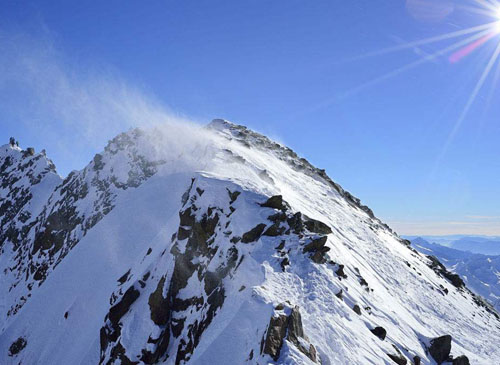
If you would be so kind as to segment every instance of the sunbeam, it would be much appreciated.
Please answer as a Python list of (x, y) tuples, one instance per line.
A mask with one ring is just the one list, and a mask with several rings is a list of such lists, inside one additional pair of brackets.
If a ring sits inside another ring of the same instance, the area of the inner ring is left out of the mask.
[(409, 71), (423, 64), (434, 60), (453, 52), (461, 49), (491, 34), (491, 29), (488, 29), (470, 36), (447, 47), (424, 57), (395, 69), (346, 91), (339, 97), (334, 97), (322, 102), (308, 110), (308, 112), (314, 111), (325, 107), (342, 99), (352, 96), (365, 89), (397, 76), (407, 71)]
[(476, 99), (479, 92), (482, 88), (486, 80), (498, 59), (500, 54), (500, 42), (496, 48), (488, 63), (475, 86), (460, 116), (449, 135), (448, 139), (444, 145), (441, 155), (444, 155), (455, 136), (461, 125), (467, 116), (470, 110)]

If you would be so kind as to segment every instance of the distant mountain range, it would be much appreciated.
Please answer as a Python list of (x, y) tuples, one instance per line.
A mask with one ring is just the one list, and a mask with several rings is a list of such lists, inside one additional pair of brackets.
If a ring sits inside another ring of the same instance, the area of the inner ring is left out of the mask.
[(449, 235), (445, 236), (402, 236), (411, 241), (417, 238), (421, 238), (428, 242), (451, 248), (458, 250), (487, 255), (500, 255), (500, 237), (496, 236), (481, 236), (459, 235)]
[(490, 247), (489, 251), (498, 252), (498, 249), (495, 244), (500, 247), (500, 242), (482, 237), (465, 237), (459, 238), (451, 243), (454, 248), (447, 247), (440, 244), (432, 243), (421, 237), (411, 239), (412, 246), (422, 253), (434, 256), (450, 270), (461, 276), (462, 278), (471, 289), (494, 305), (497, 310), (500, 310), (500, 255), (488, 255), (470, 252), (474, 250), (484, 250)]

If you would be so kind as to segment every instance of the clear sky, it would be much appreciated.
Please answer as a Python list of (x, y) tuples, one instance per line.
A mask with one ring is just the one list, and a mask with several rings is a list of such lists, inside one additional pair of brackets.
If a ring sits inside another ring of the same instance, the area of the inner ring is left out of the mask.
[[(495, 9), (481, 10), (480, 0), (438, 0), (220, 1), (216, 0), (150, 1), (0, 1), (0, 137), (6, 143), (12, 134), (26, 147), (45, 148), (61, 174), (84, 167), (109, 139), (122, 130), (166, 115), (206, 123), (215, 118), (224, 118), (260, 131), (286, 144), (321, 168), (325, 168), (330, 176), (372, 208), (376, 214), (402, 234), (500, 234), (500, 112), (499, 63), (490, 64), (500, 40), (499, 34), (479, 27), (474, 34), (466, 29), (497, 21)], [(418, 40), (438, 37), (440, 42), (411, 43)], [(489, 65), (492, 71), (478, 84)], [(444, 39), (449, 32), (460, 37)]]

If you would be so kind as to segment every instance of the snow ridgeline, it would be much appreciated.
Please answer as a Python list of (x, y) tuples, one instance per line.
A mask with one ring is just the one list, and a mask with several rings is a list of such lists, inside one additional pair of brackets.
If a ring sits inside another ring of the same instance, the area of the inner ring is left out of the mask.
[[(241, 126), (217, 119), (206, 128), (172, 127), (147, 131), (133, 130), (116, 137), (84, 170), (71, 173), (65, 180), (59, 178), (44, 156), (23, 157), (21, 150), (9, 148), (0, 155), (2, 166), (10, 155), (9, 169), (2, 168), (1, 202), (2, 214), (13, 227), (1, 242), (1, 301), (0, 363), (55, 364), (81, 363), (254, 364), (278, 363), (307, 364), (432, 364), (450, 360), (457, 364), (467, 364), (464, 354), (472, 364), (495, 364), (500, 358), (500, 324), (497, 314), (440, 265), (412, 249), (355, 198), (291, 150)], [(34, 158), (33, 169), (47, 171), (39, 181), (31, 181), (21, 166)], [(38, 189), (27, 202), (9, 203)], [(30, 220), (24, 220), (22, 212), (30, 212)], [(16, 190), (13, 176), (23, 191)]]

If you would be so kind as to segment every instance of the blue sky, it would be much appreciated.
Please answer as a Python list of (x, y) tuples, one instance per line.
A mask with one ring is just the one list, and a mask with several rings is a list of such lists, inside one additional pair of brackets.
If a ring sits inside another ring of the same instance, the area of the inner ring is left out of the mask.
[[(80, 1), (0, 1), (0, 136), (7, 142), (11, 134), (25, 147), (45, 148), (62, 175), (82, 167), (117, 133), (148, 118), (154, 119), (166, 110), (172, 118), (184, 118), (204, 123), (218, 117), (246, 125), (290, 146), (317, 166), (326, 169), (331, 177), (357, 196), (401, 234), (500, 234), (500, 92), (494, 80), (497, 63), (465, 115), (464, 109), (499, 40), (498, 35), (458, 62), (449, 62), (449, 52), (425, 61), (425, 57), (467, 37), (410, 47), (394, 52), (378, 52), (384, 49), (490, 22), (492, 18), (464, 7), (476, 2), (442, 0), (254, 1)], [(419, 65), (399, 73), (393, 71), (417, 61)]]

